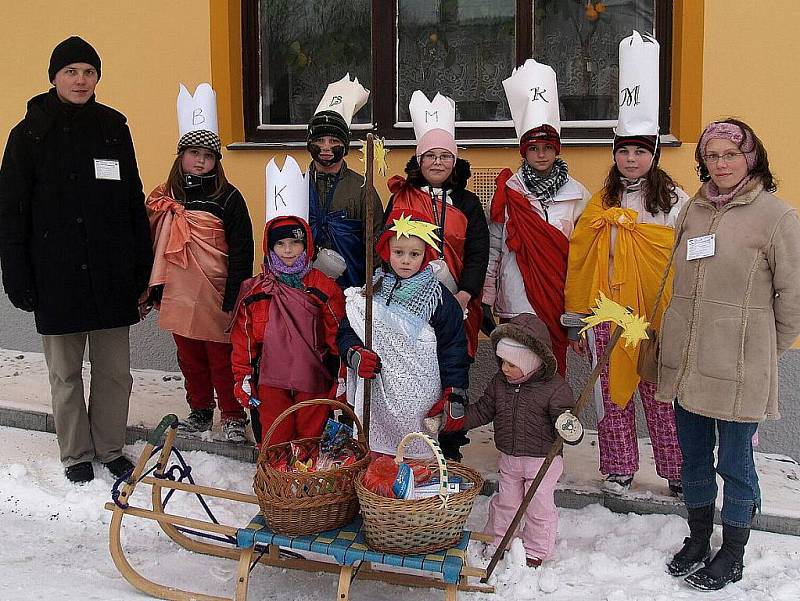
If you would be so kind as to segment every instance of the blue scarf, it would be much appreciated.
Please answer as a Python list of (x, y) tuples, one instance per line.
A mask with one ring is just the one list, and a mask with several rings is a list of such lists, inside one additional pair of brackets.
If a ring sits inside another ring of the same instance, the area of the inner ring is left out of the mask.
[(380, 289), (375, 292), (375, 297), (385, 303), (389, 310), (411, 323), (413, 333), (418, 336), (423, 327), (428, 324), (434, 312), (442, 301), (442, 288), (429, 265), (415, 275), (404, 279), (400, 278), (392, 271), (384, 272), (380, 267), (375, 271), (374, 281), (382, 278)]

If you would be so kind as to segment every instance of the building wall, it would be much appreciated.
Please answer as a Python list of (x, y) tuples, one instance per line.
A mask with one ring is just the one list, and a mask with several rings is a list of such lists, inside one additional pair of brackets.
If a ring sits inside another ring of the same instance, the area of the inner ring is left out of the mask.
[[(30, 0), (23, 2), (5, 2), (0, 30), (0, 52), (13, 66), (13, 76), (6, 77), (0, 101), (0, 138), (4, 139), (10, 129), (24, 114), (26, 100), (49, 87), (46, 75), (50, 52), (58, 41), (77, 33), (95, 45), (103, 61), (103, 75), (97, 89), (98, 99), (124, 112), (129, 118), (145, 189), (149, 191), (164, 180), (174, 155), (177, 138), (175, 103), (179, 81), (193, 89), (199, 82), (212, 81), (218, 95), (221, 132), (224, 143), (242, 142), (240, 0), (171, 0), (141, 0), (135, 3), (76, 0), (66, 3)], [(764, 141), (781, 185), (779, 194), (794, 206), (800, 206), (800, 172), (790, 166), (796, 150), (789, 137), (800, 87), (800, 72), (795, 61), (800, 45), (794, 26), (800, 17), (800, 5), (792, 0), (771, 0), (768, 9), (745, 0), (674, 0), (673, 85), (672, 132), (684, 143), (678, 148), (664, 148), (661, 163), (689, 193), (698, 186), (692, 157), (702, 125), (713, 119), (735, 114), (752, 124)], [(800, 381), (800, 351), (791, 351), (781, 361), (781, 388), (785, 420), (763, 426), (766, 450), (782, 450), (800, 459), (799, 441), (796, 382)], [(269, 159), (282, 151), (259, 149), (225, 152), (224, 164), (229, 177), (248, 199), (259, 245), (264, 212), (264, 168)], [(153, 318), (133, 329), (133, 365), (175, 370), (174, 348), (168, 335), (158, 331)], [(573, 175), (591, 190), (599, 189), (611, 161), (609, 148), (567, 146), (563, 153)], [(3, 295), (0, 299), (0, 347), (40, 350), (29, 315), (13, 310)], [(460, 153), (476, 167), (515, 166), (520, 159), (516, 148), (465, 149)], [(413, 149), (393, 148), (388, 156), (389, 174), (399, 173)], [(476, 369), (477, 391), (492, 363), (485, 357)], [(308, 159), (303, 151), (292, 154), (303, 163)], [(376, 187), (385, 191), (384, 181), (376, 176)]]

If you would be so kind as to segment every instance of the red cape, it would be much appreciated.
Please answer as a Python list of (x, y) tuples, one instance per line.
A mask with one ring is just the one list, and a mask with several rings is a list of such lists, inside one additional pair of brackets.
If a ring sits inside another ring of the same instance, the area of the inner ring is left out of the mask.
[(566, 278), (569, 241), (561, 231), (547, 222), (534, 210), (527, 198), (505, 185), (514, 173), (509, 169), (504, 169), (496, 178), (496, 189), (491, 204), (490, 219), (496, 223), (503, 223), (507, 211), (508, 219), (506, 227), (506, 246), (516, 254), (516, 261), (522, 276), (527, 298), (536, 313), (546, 325), (551, 338), (553, 349), (558, 365), (558, 372), (563, 376), (566, 370), (566, 351), (568, 341), (565, 329), (560, 324), (560, 317), (564, 311), (564, 290)]

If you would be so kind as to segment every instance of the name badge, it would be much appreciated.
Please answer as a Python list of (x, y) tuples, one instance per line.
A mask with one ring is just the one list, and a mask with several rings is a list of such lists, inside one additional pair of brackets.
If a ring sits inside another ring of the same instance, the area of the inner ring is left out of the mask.
[(715, 234), (708, 235), (692, 238), (687, 240), (687, 255), (686, 259), (690, 261), (693, 260), (714, 256), (715, 252)]
[(112, 180), (121, 181), (119, 160), (103, 159), (94, 159), (95, 178), (99, 180)]

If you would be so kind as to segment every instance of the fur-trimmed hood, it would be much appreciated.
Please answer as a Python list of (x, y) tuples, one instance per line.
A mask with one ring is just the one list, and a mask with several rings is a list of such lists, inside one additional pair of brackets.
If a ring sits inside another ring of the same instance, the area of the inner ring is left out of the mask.
[(523, 313), (513, 318), (508, 322), (500, 325), (492, 332), (490, 338), (493, 349), (496, 353), (498, 341), (503, 338), (510, 338), (526, 346), (539, 356), (543, 360), (544, 371), (540, 379), (550, 379), (556, 371), (557, 363), (553, 353), (551, 340), (546, 326), (536, 315), (529, 313)]

